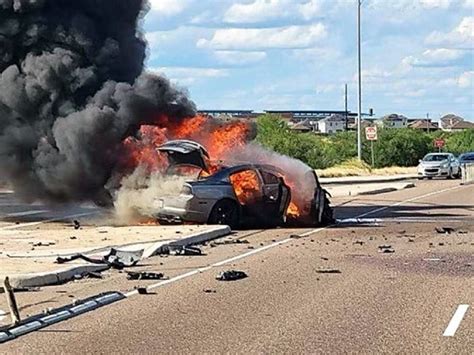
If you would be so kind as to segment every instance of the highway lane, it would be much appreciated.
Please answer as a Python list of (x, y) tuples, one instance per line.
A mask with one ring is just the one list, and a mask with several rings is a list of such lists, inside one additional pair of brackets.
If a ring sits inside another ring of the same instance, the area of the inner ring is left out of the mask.
[[(467, 311), (453, 337), (442, 336), (458, 306), (474, 303), (473, 264), (474, 238), (474, 186), (458, 187), (458, 182), (448, 181), (421, 182), (417, 188), (386, 194), (348, 199), (336, 199), (338, 219), (360, 216), (380, 219), (376, 223), (344, 224), (275, 246), (292, 234), (309, 232), (305, 230), (242, 231), (233, 237), (246, 239), (250, 243), (204, 247), (206, 257), (153, 258), (143, 269), (163, 271), (172, 277), (240, 255), (255, 251), (252, 255), (152, 290), (152, 295), (138, 295), (0, 346), (0, 351), (7, 353), (51, 353), (118, 352), (122, 353), (191, 352), (309, 352), (316, 353), (339, 352), (370, 353), (390, 352), (419, 353), (472, 353), (474, 341), (474, 317), (472, 309)], [(107, 290), (128, 291), (139, 283), (124, 280), (124, 275), (114, 272), (101, 281), (85, 281), (49, 288), (40, 295), (21, 294), (19, 300), (32, 313), (46, 305), (54, 307), (71, 301), (71, 297), (81, 298)], [(230, 283), (215, 281), (216, 272), (230, 267), (246, 271), (250, 278)], [(468, 233), (438, 234), (433, 228), (448, 225)], [(322, 274), (317, 271), (324, 267), (338, 268), (341, 274)], [(395, 253), (380, 253), (378, 247), (383, 244), (390, 244)], [(268, 248), (257, 254), (258, 248)]]

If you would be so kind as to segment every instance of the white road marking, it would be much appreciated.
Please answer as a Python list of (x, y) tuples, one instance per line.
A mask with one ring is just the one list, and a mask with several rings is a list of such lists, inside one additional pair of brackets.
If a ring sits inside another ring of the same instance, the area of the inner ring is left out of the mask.
[[(147, 287), (147, 289), (154, 289), (192, 276), (209, 270), (215, 267), (219, 267), (262, 252), (287, 243), (294, 240), (293, 238), (286, 238), (286, 239), (279, 241), (273, 243), (250, 251), (218, 262), (206, 267), (196, 269), (169, 279), (155, 283)], [(446, 189), (426, 194), (398, 202), (382, 208), (378, 208), (354, 217), (352, 218), (356, 219), (370, 215), (390, 208), (391, 207), (402, 205), (403, 203), (415, 201), (427, 197), (449, 191), (462, 187), (463, 186), (456, 186), (451, 188)], [(320, 232), (332, 226), (327, 226), (315, 229), (303, 233), (299, 236), (305, 237)], [(137, 289), (124, 294), (127, 298), (132, 296), (138, 294)]]
[(76, 214), (48, 219), (43, 220), (34, 222), (22, 223), (19, 224), (2, 227), (0, 227), (0, 230), (9, 230), (16, 229), (24, 227), (34, 226), (39, 225), (45, 223), (64, 220), (74, 218), (86, 216), (98, 213), (98, 211), (91, 211), (93, 212), (88, 212)]
[(391, 205), (378, 208), (355, 217), (353, 218), (359, 218), (374, 214), (388, 209), (394, 207), (401, 205), (408, 202), (412, 202), (423, 198), (431, 196), (450, 191), (464, 187), (465, 185), (459, 185), (453, 187), (433, 192), (419, 196), (409, 199), (395, 203)]
[(460, 305), (459, 305), (457, 309), (447, 327), (443, 334), (443, 336), (447, 336), (451, 337), (454, 336), (470, 305), (464, 304)]
[(18, 217), (32, 215), (46, 213), (51, 211), (48, 210), (34, 210), (30, 211), (26, 211), (10, 213), (6, 214), (5, 217)]

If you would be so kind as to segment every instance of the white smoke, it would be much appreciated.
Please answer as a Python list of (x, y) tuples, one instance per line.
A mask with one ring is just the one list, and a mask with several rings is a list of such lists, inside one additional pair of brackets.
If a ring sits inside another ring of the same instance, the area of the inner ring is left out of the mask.
[(133, 223), (141, 218), (146, 217), (152, 218), (154, 212), (156, 212), (155, 200), (160, 198), (179, 195), (185, 182), (189, 177), (173, 175), (165, 175), (157, 172), (150, 174), (142, 167), (138, 167), (132, 174), (122, 179), (121, 186), (117, 191), (115, 195), (114, 205), (116, 216), (120, 223), (125, 224)]

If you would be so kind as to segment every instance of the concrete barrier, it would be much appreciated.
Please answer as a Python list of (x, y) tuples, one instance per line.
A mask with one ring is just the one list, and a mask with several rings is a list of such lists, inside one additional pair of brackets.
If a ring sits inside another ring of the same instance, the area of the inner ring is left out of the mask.
[(462, 179), (461, 184), (463, 185), (467, 184), (474, 183), (474, 163), (465, 163), (461, 165)]

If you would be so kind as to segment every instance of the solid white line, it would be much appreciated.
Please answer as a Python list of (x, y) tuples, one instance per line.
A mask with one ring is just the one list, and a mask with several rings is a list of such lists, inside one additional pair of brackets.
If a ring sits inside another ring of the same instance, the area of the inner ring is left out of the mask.
[(18, 217), (32, 215), (36, 214), (40, 214), (50, 212), (49, 210), (34, 210), (32, 211), (26, 211), (10, 213), (6, 214), (5, 217)]
[(408, 202), (412, 202), (423, 198), (431, 196), (450, 191), (464, 187), (461, 185), (457, 186), (433, 192), (419, 196), (409, 199), (395, 203), (391, 205), (378, 208), (355, 217), (353, 218), (359, 218), (374, 214), (403, 204)]
[(9, 230), (16, 229), (24, 227), (40, 225), (41, 224), (50, 222), (59, 221), (67, 219), (81, 217), (98, 213), (98, 211), (94, 211), (92, 212), (88, 212), (70, 215), (61, 217), (57, 217), (49, 219), (33, 222), (23, 223), (9, 226), (1, 227), (0, 226), (0, 230)]
[(454, 336), (469, 307), (469, 305), (463, 304), (464, 305), (459, 305), (457, 309), (447, 327), (443, 334), (443, 336)]
[[(148, 286), (147, 289), (152, 289), (164, 286), (165, 285), (176, 282), (180, 280), (209, 270), (215, 267), (219, 267), (262, 252), (287, 243), (293, 240), (293, 238), (286, 238), (286, 239), (279, 241), (273, 243), (250, 251), (212, 264), (206, 267), (196, 269), (169, 279)], [(388, 209), (393, 206), (397, 206), (407, 202), (413, 201), (441, 193), (459, 188), (459, 186), (426, 194), (405, 200), (382, 208), (378, 208), (355, 217), (352, 218), (356, 219), (362, 217)], [(315, 229), (314, 229), (299, 235), (302, 237), (306, 237), (310, 235), (315, 234), (327, 229), (332, 226), (327, 226)], [(127, 298), (138, 294), (137, 289), (124, 294)]]

